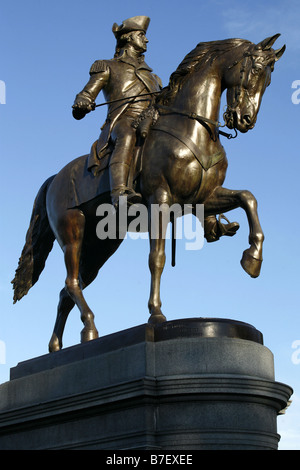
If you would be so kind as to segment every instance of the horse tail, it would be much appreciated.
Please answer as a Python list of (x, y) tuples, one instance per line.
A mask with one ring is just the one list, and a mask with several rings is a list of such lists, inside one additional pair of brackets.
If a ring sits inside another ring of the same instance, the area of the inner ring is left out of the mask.
[(44, 268), (46, 260), (53, 246), (55, 237), (49, 224), (46, 208), (46, 194), (49, 186), (55, 175), (46, 180), (40, 189), (35, 199), (29, 226), (26, 236), (25, 242), (14, 277), (12, 281), (14, 292), (13, 302), (15, 303), (28, 293), (29, 289), (38, 281), (40, 275)]

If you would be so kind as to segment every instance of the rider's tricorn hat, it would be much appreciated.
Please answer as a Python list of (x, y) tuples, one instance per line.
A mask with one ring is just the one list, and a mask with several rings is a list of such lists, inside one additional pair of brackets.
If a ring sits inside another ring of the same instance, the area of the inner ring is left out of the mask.
[(134, 31), (143, 31), (146, 33), (147, 30), (150, 22), (150, 18), (146, 16), (136, 16), (128, 19), (124, 20), (120, 26), (115, 23), (113, 25), (112, 30), (114, 34), (117, 39), (122, 35), (129, 32)]

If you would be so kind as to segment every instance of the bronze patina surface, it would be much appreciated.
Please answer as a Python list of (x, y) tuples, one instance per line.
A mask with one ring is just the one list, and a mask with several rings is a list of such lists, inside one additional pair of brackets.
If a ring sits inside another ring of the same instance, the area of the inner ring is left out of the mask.
[[(249, 224), (249, 247), (244, 251), (241, 262), (242, 266), (251, 277), (258, 277), (261, 267), (264, 235), (258, 218), (256, 198), (248, 190), (233, 190), (223, 187), (227, 169), (227, 157), (219, 139), (220, 131), (219, 118), (221, 95), (226, 89), (227, 97), (227, 108), (224, 114), (225, 123), (229, 129), (245, 133), (255, 125), (263, 94), (270, 83), (274, 66), (285, 50), (285, 46), (278, 50), (271, 48), (279, 34), (267, 38), (257, 44), (241, 38), (199, 43), (183, 60), (170, 78), (169, 85), (161, 90), (161, 81), (144, 62), (147, 40), (145, 34), (149, 24), (148, 17), (134, 17), (112, 27), (117, 41), (114, 59), (97, 61), (91, 66), (89, 82), (76, 97), (72, 113), (77, 120), (96, 107), (95, 99), (102, 89), (108, 105), (108, 115), (100, 136), (93, 146), (90, 154), (77, 158), (43, 184), (36, 198), (26, 240), (13, 283), (14, 287), (14, 301), (20, 300), (37, 281), (53, 244), (57, 240), (63, 252), (67, 271), (66, 283), (60, 294), (57, 317), (49, 347), (50, 352), (62, 348), (62, 337), (68, 315), (75, 304), (79, 308), (84, 326), (80, 337), (84, 342), (98, 337), (93, 314), (83, 295), (83, 289), (95, 279), (99, 270), (122, 243), (123, 237), (101, 240), (96, 235), (96, 209), (99, 204), (112, 202), (118, 210), (118, 195), (126, 195), (130, 203), (141, 201), (149, 210), (154, 203), (162, 207), (192, 205), (195, 214), (196, 204), (204, 204), (205, 236), (208, 242), (216, 241), (223, 235), (233, 236), (240, 225), (228, 222), (223, 213), (239, 207), (244, 208)], [(150, 314), (149, 323), (156, 324), (167, 320), (161, 311), (160, 282), (165, 262), (165, 234), (162, 226), (159, 237), (150, 236), (149, 264), (151, 276), (150, 298), (148, 303)], [(225, 218), (227, 224), (220, 222)]]

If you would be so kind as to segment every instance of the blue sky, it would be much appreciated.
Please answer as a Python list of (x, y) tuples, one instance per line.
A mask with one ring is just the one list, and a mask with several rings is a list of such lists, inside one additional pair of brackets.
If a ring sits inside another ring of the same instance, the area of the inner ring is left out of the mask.
[[(250, 323), (263, 333), (264, 343), (274, 354), (276, 380), (293, 386), (292, 404), (285, 415), (278, 418), (278, 431), (281, 436), (280, 449), (300, 449), (300, 354), (297, 350), (300, 339), (299, 299), (299, 246), (300, 218), (298, 213), (300, 164), (298, 131), (300, 106), (292, 103), (293, 82), (300, 79), (300, 3), (295, 0), (238, 2), (187, 0), (134, 1), (56, 0), (49, 2), (42, 0), (12, 0), (1, 4), (1, 57), (0, 78), (6, 85), (6, 104), (0, 104), (1, 206), (1, 245), (0, 291), (1, 295), (0, 340), (6, 351), (0, 358), (0, 384), (9, 379), (9, 369), (24, 360), (46, 354), (55, 319), (59, 292), (64, 285), (65, 271), (62, 254), (56, 243), (39, 281), (24, 299), (13, 306), (11, 282), (23, 246), (35, 195), (46, 178), (56, 173), (70, 160), (87, 153), (98, 135), (106, 114), (105, 108), (100, 108), (80, 122), (73, 119), (71, 109), (75, 96), (87, 82), (90, 65), (97, 59), (110, 59), (113, 55), (115, 42), (111, 29), (113, 23), (137, 15), (149, 15), (151, 20), (147, 36), (149, 40), (146, 61), (162, 79), (164, 86), (183, 57), (201, 41), (239, 37), (257, 42), (276, 33), (282, 33), (275, 46), (287, 45), (286, 53), (275, 66), (271, 86), (266, 90), (255, 129), (231, 141), (223, 141), (229, 162), (225, 187), (251, 190), (258, 200), (260, 220), (265, 234), (264, 259), (261, 275), (258, 279), (250, 279), (240, 266), (241, 253), (248, 247), (248, 224), (244, 212), (238, 209), (226, 215), (232, 220), (236, 220), (242, 225), (236, 236), (209, 245), (205, 243), (201, 251), (185, 251), (183, 242), (178, 244), (176, 269), (170, 267), (170, 247), (167, 242), (167, 261), (162, 281), (163, 312), (169, 320), (187, 317), (214, 317), (229, 318)], [(148, 316), (147, 303), (149, 294), (148, 241), (128, 239), (104, 267), (95, 281), (84, 293), (96, 317), (96, 324), (101, 336), (147, 322)], [(78, 311), (75, 307), (69, 316), (64, 337), (64, 347), (79, 343), (82, 326)], [(104, 101), (101, 94), (96, 102)]]

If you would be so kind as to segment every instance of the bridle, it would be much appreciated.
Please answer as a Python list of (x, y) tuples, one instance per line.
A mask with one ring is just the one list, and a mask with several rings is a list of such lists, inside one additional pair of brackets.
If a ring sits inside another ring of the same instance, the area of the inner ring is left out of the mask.
[[(229, 121), (232, 119), (231, 116), (239, 104), (241, 97), (242, 92), (242, 88), (245, 87), (245, 74), (247, 67), (247, 63), (249, 59), (253, 57), (253, 51), (248, 51), (243, 54), (242, 58), (235, 61), (227, 68), (230, 70), (241, 62), (240, 75), (240, 82), (237, 88), (236, 95), (236, 99), (234, 105), (232, 106), (227, 105), (226, 110), (223, 115), (224, 120), (225, 124), (222, 125), (219, 121), (215, 121), (205, 117), (192, 112), (184, 111), (170, 107), (161, 105), (157, 105), (158, 109), (164, 110), (169, 113), (174, 113), (183, 115), (188, 117), (191, 119), (197, 120), (200, 124), (205, 125), (206, 123), (215, 126), (217, 134), (225, 136), (228, 139), (233, 139), (237, 137), (238, 133), (236, 128), (232, 125), (233, 130), (235, 131), (235, 135), (225, 132), (220, 130), (221, 127), (226, 127)], [(205, 126), (210, 133), (212, 139), (215, 140), (216, 138), (216, 132), (214, 135), (209, 127), (210, 126)]]
[[(263, 51), (256, 50), (254, 45), (250, 50), (244, 52), (242, 58), (237, 60), (233, 62), (233, 64), (229, 66), (227, 70), (230, 70), (241, 62), (241, 66), (239, 76), (240, 74), (240, 82), (236, 89), (235, 98), (235, 102), (231, 106), (227, 105), (226, 110), (223, 115), (223, 118), (227, 126), (231, 122), (232, 127), (234, 126), (233, 121), (233, 114), (237, 108), (239, 106), (242, 94), (242, 88), (248, 95), (247, 85), (249, 80), (250, 72), (253, 67), (250, 67), (246, 77), (246, 72), (248, 68), (248, 61), (250, 60), (252, 61), (254, 57), (263, 57)], [(252, 100), (249, 98), (250, 102)]]
[(236, 88), (235, 98), (235, 102), (230, 106), (227, 104), (226, 110), (223, 115), (223, 118), (226, 124), (230, 123), (230, 121), (232, 121), (231, 125), (234, 126), (233, 123), (233, 119), (232, 117), (234, 112), (238, 106), (239, 105), (242, 93), (242, 89), (245, 81), (245, 74), (247, 63), (249, 59), (253, 55), (248, 52), (246, 52), (241, 59), (235, 61), (232, 65), (228, 67), (228, 70), (230, 70), (241, 62), (241, 66), (239, 76), (240, 74), (240, 82), (238, 86)]
[[(220, 121), (214, 121), (203, 116), (188, 112), (161, 105), (157, 108), (166, 110), (170, 113), (174, 113), (184, 115), (199, 122), (203, 125), (206, 123), (215, 126), (217, 133), (224, 136), (228, 139), (232, 139), (236, 138), (238, 134), (237, 130), (234, 126), (232, 119), (233, 112), (235, 111), (239, 104), (241, 99), (243, 88), (248, 94), (246, 85), (249, 80), (249, 78), (251, 67), (246, 77), (246, 72), (248, 68), (248, 61), (253, 59), (254, 56), (263, 56), (262, 51), (255, 50), (255, 46), (249, 50), (245, 51), (242, 57), (236, 60), (226, 69), (229, 70), (241, 63), (240, 73), (239, 71), (240, 79), (239, 85), (236, 88), (235, 102), (232, 106), (227, 105), (223, 117), (225, 124), (221, 125)], [(232, 122), (232, 128), (235, 132), (235, 135), (230, 134), (220, 130), (221, 127), (226, 127), (231, 120)], [(214, 135), (208, 125), (204, 127), (210, 132), (212, 140), (216, 140), (216, 133)]]

